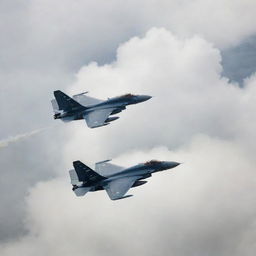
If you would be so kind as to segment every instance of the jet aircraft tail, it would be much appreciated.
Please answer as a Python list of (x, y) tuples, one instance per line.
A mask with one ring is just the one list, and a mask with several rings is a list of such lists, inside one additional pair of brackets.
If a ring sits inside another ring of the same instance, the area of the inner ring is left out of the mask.
[(71, 183), (73, 186), (77, 186), (83, 183), (81, 182), (80, 182), (77, 174), (75, 170), (70, 170), (69, 173), (71, 181)]
[(77, 174), (75, 170), (70, 170), (69, 173), (71, 181), (71, 183), (73, 186), (72, 190), (73, 190), (76, 195), (76, 196), (81, 197), (79, 196), (83, 196), (88, 192), (89, 192), (91, 188), (89, 187), (83, 187), (82, 185), (83, 183), (79, 181), (78, 175)]
[[(90, 168), (81, 162), (79, 161), (74, 161), (73, 164), (77, 178), (78, 181), (83, 183), (83, 185), (87, 186), (91, 186), (97, 184), (98, 182), (103, 180), (107, 178), (102, 176), (101, 175), (94, 171)], [(72, 176), (71, 179), (72, 181)]]
[(60, 112), (59, 107), (57, 103), (56, 99), (52, 99), (51, 102), (54, 113), (56, 114)]
[(74, 192), (78, 197), (83, 196), (88, 192), (90, 191), (92, 187), (96, 185), (99, 181), (106, 179), (106, 178), (100, 175), (81, 162), (80, 161), (76, 161), (72, 163), (75, 169), (76, 170), (70, 170), (69, 173), (71, 181), (71, 183), (73, 186), (72, 190), (74, 191)]
[(66, 112), (77, 111), (75, 110), (84, 109), (86, 108), (79, 103), (61, 91), (59, 90), (55, 91), (54, 92), (54, 96), (56, 100), (56, 103), (52, 102), (53, 108), (55, 111), (58, 105), (58, 110), (62, 110)]

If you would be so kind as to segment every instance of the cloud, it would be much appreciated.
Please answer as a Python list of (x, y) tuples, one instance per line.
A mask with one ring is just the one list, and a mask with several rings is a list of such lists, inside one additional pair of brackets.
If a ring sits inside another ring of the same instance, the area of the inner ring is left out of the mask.
[(1, 242), (10, 241), (27, 233), (24, 225), (25, 209), (25, 197), (28, 193), (27, 191), (39, 181), (45, 181), (56, 177), (56, 174), (63, 170), (62, 161), (63, 156), (60, 151), (65, 132), (65, 129), (60, 129), (56, 126), (49, 129), (45, 130), (32, 136), (24, 138), (19, 142), (9, 143), (7, 147), (1, 147), (0, 150), (1, 174), (0, 184), (1, 192), (1, 201), (2, 205), (0, 213), (0, 224), (1, 228), (0, 237)]
[(29, 234), (17, 242), (1, 247), (1, 255), (6, 256), (18, 253), (22, 255), (46, 255), (69, 255), (73, 252), (77, 255), (83, 255), (85, 251), (89, 255), (129, 255), (133, 254), (148, 255), (164, 254), (171, 252), (176, 255), (200, 254), (217, 255), (253, 255), (256, 246), (250, 241), (255, 234), (255, 204), (252, 204), (255, 192), (254, 170), (255, 160), (248, 158), (247, 154), (235, 143), (216, 139), (201, 135), (196, 137), (184, 147), (174, 151), (170, 151), (165, 147), (158, 147), (150, 150), (128, 152), (120, 157), (119, 161), (130, 163), (131, 159), (142, 160), (154, 157), (165, 159), (184, 160), (184, 164), (171, 171), (155, 174), (144, 187), (134, 188), (129, 192), (136, 195), (129, 199), (111, 202), (105, 192), (89, 193), (85, 198), (75, 198), (64, 174), (59, 178), (39, 184), (31, 189), (27, 202), (27, 216), (26, 223), (29, 228)]
[(251, 36), (246, 40), (242, 41), (244, 42), (238, 45), (239, 46), (229, 48), (223, 51), (222, 52), (222, 64), (224, 69), (223, 72), (224, 76), (228, 77), (229, 78), (233, 81), (239, 82), (241, 86), (242, 85), (245, 78), (256, 72), (256, 36)]
[[(27, 205), (26, 226), (28, 233), (19, 240), (1, 245), (0, 249), (1, 255), (7, 256), (19, 253), (21, 255), (59, 255), (82, 254), (97, 255), (126, 255), (137, 254), (146, 255), (167, 254), (171, 252), (176, 255), (253, 255), (256, 246), (252, 241), (255, 234), (255, 214), (256, 210), (254, 202), (255, 186), (254, 172), (255, 168), (255, 119), (254, 115), (256, 91), (256, 82), (255, 75), (248, 78), (242, 89), (221, 76), (222, 69), (220, 51), (200, 36), (183, 39), (165, 29), (153, 28), (143, 37), (134, 37), (118, 48), (116, 61), (105, 65), (99, 65), (95, 62), (85, 66), (78, 72), (76, 81), (69, 89), (70, 93), (89, 90), (92, 96), (104, 98), (128, 92), (150, 94), (154, 96), (150, 101), (129, 108), (120, 114), (121, 118), (107, 127), (91, 130), (85, 127), (84, 120), (65, 125), (65, 143), (60, 153), (63, 158), (57, 172), (58, 177), (45, 182), (41, 182), (31, 189), (26, 201)], [(185, 163), (175, 169), (154, 175), (145, 186), (130, 190), (134, 197), (114, 202), (109, 200), (105, 192), (90, 193), (86, 197), (78, 198), (72, 193), (67, 171), (71, 168), (72, 161), (78, 159), (92, 166), (94, 162), (112, 157), (119, 164), (127, 166), (150, 159), (172, 160)]]
[[(195, 72), (195, 78), (200, 80), (199, 71), (210, 72), (211, 76), (220, 75), (216, 70), (221, 69), (219, 50), (212, 47), (210, 43), (222, 50), (241, 43), (248, 37), (255, 33), (254, 19), (255, 13), (255, 2), (250, 0), (242, 1), (217, 1), (213, 2), (197, 0), (192, 3), (184, 1), (129, 1), (124, 3), (115, 0), (107, 1), (85, 1), (55, 0), (15, 1), (0, 0), (1, 34), (5, 35), (0, 41), (1, 125), (1, 138), (5, 138), (12, 134), (20, 134), (50, 125), (54, 122), (50, 102), (53, 90), (60, 89), (65, 91), (75, 80), (74, 73), (77, 69), (93, 60), (98, 62), (83, 68), (95, 70), (95, 75), (88, 73), (86, 81), (93, 83), (70, 89), (79, 93), (80, 88), (89, 87), (92, 95), (105, 97), (132, 90), (140, 93), (144, 90), (139, 83), (151, 85), (144, 88), (147, 93), (152, 85), (150, 78), (156, 69), (151, 63), (147, 72), (145, 63), (140, 69), (133, 52), (132, 60), (125, 56), (120, 46), (120, 60), (126, 62), (123, 68), (117, 62), (116, 66), (124, 72), (119, 74), (111, 63), (116, 56), (115, 52), (118, 46), (132, 37), (139, 36), (135, 41), (139, 42), (144, 33), (152, 27), (163, 27), (172, 32), (174, 39), (179, 47), (175, 49), (181, 59), (180, 42), (187, 42), (193, 50), (192, 40), (198, 47), (194, 55), (200, 55), (200, 40), (203, 51), (211, 61), (205, 60), (196, 65), (197, 58), (192, 64), (199, 70), (180, 74), (181, 79), (169, 83), (182, 84), (182, 79), (195, 81), (191, 75)], [(165, 143), (170, 149), (175, 149), (186, 142), (198, 132), (205, 133), (210, 136), (237, 140), (240, 145), (247, 149), (249, 155), (253, 155), (254, 121), (252, 114), (253, 101), (249, 99), (253, 97), (253, 78), (248, 81), (248, 90), (237, 90), (224, 81), (223, 85), (233, 88), (228, 90), (226, 102), (230, 109), (225, 117), (225, 111), (211, 103), (212, 111), (205, 109), (206, 114), (200, 114), (205, 106), (200, 97), (193, 110), (193, 115), (174, 116), (175, 111), (191, 113), (186, 98), (179, 94), (169, 97), (163, 94), (169, 90), (164, 89), (162, 93), (150, 89), (155, 96), (151, 101), (130, 108), (122, 114), (121, 119), (106, 128), (92, 131), (85, 128), (83, 123), (63, 124), (18, 143), (13, 143), (1, 150), (0, 159), (1, 165), (0, 200), (4, 206), (0, 212), (0, 241), (11, 241), (25, 234), (27, 228), (23, 223), (26, 211), (24, 202), (27, 191), (39, 181), (47, 181), (69, 169), (71, 161), (78, 158), (88, 160), (90, 165), (101, 159), (116, 157), (130, 150), (148, 149)], [(162, 79), (154, 77), (155, 84), (164, 88), (168, 87), (164, 79), (174, 78), (165, 74), (171, 70), (165, 68), (161, 74), (157, 72)], [(166, 101), (173, 101), (173, 104), (168, 103), (168, 109), (150, 109), (159, 105), (161, 96)], [(136, 68), (140, 71), (145, 70), (148, 79), (143, 82), (143, 72), (137, 74), (129, 71)], [(157, 60), (146, 59), (145, 53), (140, 56), (137, 51), (143, 51), (143, 46), (135, 52), (139, 60), (143, 57), (150, 63)], [(171, 125), (161, 121), (166, 116), (172, 120)], [(146, 52), (149, 56), (155, 47), (150, 44)], [(186, 97), (193, 98), (206, 95), (195, 93)], [(229, 101), (229, 91), (236, 91), (239, 96), (235, 98), (233, 92)], [(224, 120), (230, 115), (230, 120), (221, 121), (217, 113), (222, 114)], [(232, 62), (241, 63), (241, 57), (232, 58)], [(245, 109), (242, 116), (236, 113), (241, 107)], [(242, 65), (238, 65), (234, 72), (238, 75)], [(165, 64), (158, 60), (156, 70)], [(172, 68), (176, 66), (175, 62), (167, 61)], [(165, 44), (156, 44), (165, 50)], [(131, 47), (127, 47), (127, 54), (130, 54)], [(205, 83), (211, 82), (204, 75)], [(145, 130), (149, 130), (150, 135), (146, 136)], [(132, 133), (138, 134), (135, 141)], [(172, 73), (179, 71), (178, 65)], [(155, 121), (160, 129), (152, 125)], [(207, 50), (212, 50), (211, 54), (206, 54)], [(113, 84), (106, 86), (108, 80)], [(147, 116), (151, 110), (150, 121)], [(101, 63), (110, 63), (103, 67)], [(238, 102), (238, 106), (234, 106), (233, 102)], [(173, 99), (180, 99), (180, 104)], [(119, 139), (124, 139), (122, 146)], [(10, 189), (11, 184), (15, 184), (14, 188)], [(190, 89), (183, 85), (185, 91)], [(209, 118), (204, 116), (211, 112)], [(174, 52), (172, 58), (177, 59)], [(197, 88), (191, 85), (191, 90)], [(70, 132), (77, 137), (70, 136)], [(188, 69), (181, 67), (182, 71)], [(161, 119), (156, 116), (160, 114)]]
[[(181, 145), (198, 133), (202, 133), (219, 138), (235, 140), (245, 140), (246, 134), (250, 134), (251, 139), (246, 139), (246, 144), (251, 144), (252, 138), (255, 138), (255, 130), (256, 126), (254, 112), (255, 84), (254, 76), (245, 83), (245, 88), (241, 89), (237, 84), (229, 83), (225, 77), (221, 77), (222, 68), (221, 64), (221, 56), (219, 50), (203, 39), (197, 36), (183, 40), (164, 29), (153, 28), (142, 38), (133, 38), (118, 48), (117, 60), (110, 64), (102, 66), (92, 63), (82, 68), (77, 75), (77, 81), (70, 89), (69, 93), (75, 93), (80, 91), (89, 90), (92, 96), (105, 98), (129, 92), (153, 95), (152, 99), (142, 104), (130, 107), (119, 115), (121, 118), (107, 127), (91, 132), (84, 132), (84, 122), (78, 122), (77, 126), (72, 126), (70, 143), (67, 148), (71, 149), (70, 155), (74, 158), (76, 153), (74, 149), (79, 145), (83, 146), (80, 140), (92, 143), (90, 159), (94, 155), (101, 155), (104, 151), (111, 155), (117, 155), (126, 150), (137, 148), (149, 148), (155, 145), (168, 145), (171, 149)], [(100, 144), (100, 148), (96, 148), (96, 144)], [(122, 138), (122, 144), (117, 138)], [(79, 156), (83, 156), (82, 150)]]
[(124, 4), (116, 0), (112, 0), (107, 2), (99, 0), (93, 2), (80, 0), (75, 1), (67, 0), (38, 0), (27, 2), (14, 1), (11, 5), (8, 1), (1, 1), (1, 17), (6, 21), (0, 28), (6, 36), (1, 42), (1, 49), (10, 49), (1, 52), (2, 63), (3, 67), (15, 66), (16, 68), (27, 67), (47, 70), (62, 66), (66, 68), (77, 68), (84, 63), (93, 59), (103, 62), (109, 61), (114, 55), (115, 48), (122, 42), (135, 35), (141, 35), (153, 26), (164, 27), (183, 37), (189, 37), (198, 34), (222, 48), (238, 44), (247, 37), (255, 33), (254, 19), (256, 6), (255, 1), (249, 0), (237, 1), (221, 0), (213, 1), (197, 0), (192, 2), (175, 0), (171, 1), (162, 0), (158, 1), (138, 1), (132, 0)]

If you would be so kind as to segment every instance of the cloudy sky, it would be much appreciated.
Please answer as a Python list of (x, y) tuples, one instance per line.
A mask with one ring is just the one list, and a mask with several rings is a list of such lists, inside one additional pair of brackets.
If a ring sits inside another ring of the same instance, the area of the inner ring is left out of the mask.
[[(0, 83), (0, 115), (1, 119), (0, 142), (1, 177), (0, 182), (0, 256), (27, 255), (138, 255), (210, 255), (252, 256), (256, 253), (256, 160), (255, 156), (256, 124), (256, 28), (255, 24), (256, 4), (255, 0), (197, 0), (193, 1), (177, 0), (104, 1), (100, 0), (0, 0)], [(95, 162), (111, 158), (115, 163), (125, 166), (152, 159), (179, 161), (184, 164), (171, 171), (155, 174), (145, 186), (130, 190), (134, 197), (118, 201), (110, 201), (105, 192), (90, 193), (82, 198), (76, 198), (71, 189), (68, 173), (74, 160), (80, 160), (92, 167)], [(96, 129), (88, 129), (83, 120), (66, 124), (53, 119), (51, 105), (52, 92), (58, 88), (70, 94), (90, 90), (90, 95), (102, 99), (130, 92), (155, 96), (150, 101), (130, 107), (120, 115), (120, 119), (105, 127)]]

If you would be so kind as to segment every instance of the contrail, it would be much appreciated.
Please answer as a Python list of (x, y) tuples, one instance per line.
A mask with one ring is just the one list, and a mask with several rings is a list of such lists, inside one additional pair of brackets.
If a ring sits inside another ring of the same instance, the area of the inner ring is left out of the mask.
[(14, 136), (12, 136), (2, 140), (0, 140), (0, 148), (3, 148), (8, 146), (9, 144), (14, 143), (27, 138), (39, 133), (48, 128), (41, 128), (43, 129), (38, 129), (27, 133), (21, 134)]

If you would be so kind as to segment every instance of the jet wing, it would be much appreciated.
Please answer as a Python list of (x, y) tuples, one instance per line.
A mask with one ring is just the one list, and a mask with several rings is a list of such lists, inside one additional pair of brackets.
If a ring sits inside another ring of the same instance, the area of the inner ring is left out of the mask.
[(73, 98), (75, 100), (84, 106), (92, 105), (101, 103), (103, 101), (92, 97), (87, 96), (83, 94), (77, 94), (79, 95), (74, 95)]
[(109, 109), (105, 109), (95, 110), (88, 113), (84, 114), (84, 117), (88, 126), (88, 127), (93, 128), (105, 125), (107, 124), (105, 122), (109, 116), (113, 111), (115, 109), (111, 108), (107, 108)]
[(115, 200), (123, 198), (127, 191), (132, 187), (134, 183), (137, 179), (142, 178), (139, 176), (134, 176), (132, 177), (126, 177), (117, 179), (110, 182), (106, 185), (105, 184), (104, 188), (106, 191), (111, 200)]
[(115, 174), (123, 170), (125, 168), (121, 166), (119, 166), (108, 162), (112, 160), (104, 160), (106, 161), (102, 161), (95, 164), (95, 171), (102, 175), (103, 176), (109, 176), (113, 174)]

